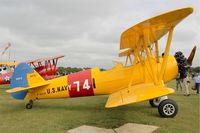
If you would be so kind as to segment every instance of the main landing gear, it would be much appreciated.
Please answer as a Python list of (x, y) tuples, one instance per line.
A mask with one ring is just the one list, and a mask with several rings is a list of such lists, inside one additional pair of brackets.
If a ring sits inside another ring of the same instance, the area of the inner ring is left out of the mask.
[(158, 107), (158, 111), (162, 118), (163, 117), (168, 118), (168, 117), (172, 117), (176, 116), (176, 115), (178, 111), (178, 106), (175, 101), (174, 101), (170, 99), (165, 99), (167, 100), (164, 100), (160, 103)]
[(26, 109), (32, 109), (33, 104), (33, 100), (30, 100), (29, 103), (26, 104)]
[(166, 99), (168, 99), (168, 96), (161, 96), (163, 97), (159, 97), (154, 99), (149, 100), (149, 104), (153, 107), (158, 107), (161, 102)]
[[(155, 104), (156, 103), (152, 101), (157, 100), (155, 99), (150, 100), (149, 102), (152, 107), (158, 107), (158, 111), (161, 117), (167, 118), (171, 117), (175, 117), (178, 111), (178, 106), (175, 101), (174, 101), (170, 99), (164, 99), (160, 98), (163, 99), (158, 103), (160, 104)], [(154, 106), (152, 106), (152, 105), (153, 102), (153, 105), (156, 105)]]

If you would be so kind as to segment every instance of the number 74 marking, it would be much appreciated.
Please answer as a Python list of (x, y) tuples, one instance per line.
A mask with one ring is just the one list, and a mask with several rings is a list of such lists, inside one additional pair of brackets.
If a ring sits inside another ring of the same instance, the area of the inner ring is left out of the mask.
[[(83, 86), (83, 89), (89, 90), (90, 88), (90, 87), (88, 79), (85, 79)], [(80, 81), (74, 81), (73, 84), (75, 84), (77, 87), (77, 92), (80, 92)]]

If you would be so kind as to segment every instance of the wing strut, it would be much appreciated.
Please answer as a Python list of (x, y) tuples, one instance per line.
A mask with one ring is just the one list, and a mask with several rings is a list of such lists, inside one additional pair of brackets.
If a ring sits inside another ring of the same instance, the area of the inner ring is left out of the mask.
[(164, 56), (161, 68), (159, 76), (159, 81), (161, 81), (164, 75), (164, 73), (167, 63), (169, 51), (170, 47), (173, 34), (173, 31), (174, 27), (172, 27), (169, 31), (167, 42), (164, 54)]
[(127, 66), (128, 60), (128, 56), (127, 54), (126, 59), (125, 66)]
[(126, 57), (125, 66), (127, 66), (128, 62), (128, 58), (129, 60), (131, 65), (133, 65), (132, 58), (131, 59), (131, 54), (128, 54)]
[(159, 60), (159, 54), (158, 41), (155, 41), (156, 54), (156, 59), (157, 63), (161, 62)]
[(135, 50), (134, 54), (133, 52), (134, 56), (134, 61), (133, 65), (134, 65), (139, 62), (138, 57), (138, 50)]
[(132, 60), (131, 55), (128, 55), (131, 65), (132, 65)]
[(149, 64), (150, 64), (151, 71), (153, 78), (155, 84), (158, 84), (158, 82), (154, 68), (152, 64), (152, 63), (149, 50), (147, 47), (150, 43), (149, 33), (148, 28), (147, 30), (143, 30), (144, 36), (144, 48), (146, 52)]
[(156, 54), (156, 59), (157, 63), (161, 62), (159, 60), (159, 53), (158, 40), (156, 37), (155, 33), (152, 28), (150, 28), (150, 32), (152, 36), (153, 40), (157, 40), (153, 43), (155, 44)]

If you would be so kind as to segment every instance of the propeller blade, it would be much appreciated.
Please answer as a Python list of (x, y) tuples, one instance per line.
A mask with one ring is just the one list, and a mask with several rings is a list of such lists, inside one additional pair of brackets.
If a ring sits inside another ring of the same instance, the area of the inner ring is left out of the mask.
[(188, 64), (191, 66), (192, 66), (192, 62), (196, 51), (196, 46), (194, 46), (187, 60)]

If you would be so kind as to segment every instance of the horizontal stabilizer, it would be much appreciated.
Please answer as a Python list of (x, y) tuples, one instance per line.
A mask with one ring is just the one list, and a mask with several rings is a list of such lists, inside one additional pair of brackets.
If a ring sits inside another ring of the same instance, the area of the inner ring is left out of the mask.
[(21, 87), (17, 87), (12, 89), (6, 90), (7, 93), (11, 93), (18, 92), (31, 89), (43, 86), (47, 85), (50, 83), (47, 81), (43, 81), (45, 82), (38, 83), (33, 86), (32, 86), (25, 88)]
[(119, 106), (128, 104), (133, 103), (139, 102), (151, 99), (163, 96), (170, 94), (174, 92), (174, 89), (168, 88), (164, 86), (161, 85), (157, 86), (153, 85), (155, 84), (139, 84), (141, 85), (136, 85), (129, 88), (129, 89), (127, 88), (123, 89), (112, 94), (109, 97), (106, 104), (106, 108), (116, 107)]

